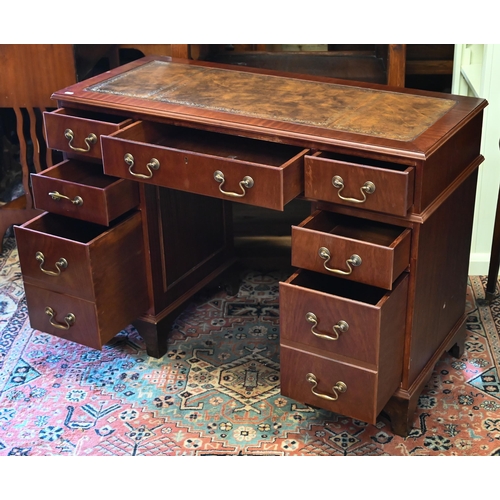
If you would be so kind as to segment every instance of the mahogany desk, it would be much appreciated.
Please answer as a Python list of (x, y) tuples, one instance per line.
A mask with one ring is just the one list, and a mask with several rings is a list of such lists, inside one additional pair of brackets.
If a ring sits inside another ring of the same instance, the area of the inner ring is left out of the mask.
[(292, 229), (292, 264), (298, 271), (280, 285), (281, 391), (285, 396), (374, 424), (383, 409), (390, 415), (394, 431), (404, 436), (411, 428), (418, 397), (442, 354), (453, 347), (455, 356), (462, 352), (465, 335), (465, 298), (477, 170), (483, 159), (479, 153), (484, 100), (307, 76), (289, 76), (269, 71), (166, 58), (147, 57), (54, 93), (59, 109), (44, 116), (48, 146), (65, 152), (65, 162), (32, 176), (35, 206), (47, 212), (15, 229), (32, 327), (98, 349), (132, 321), (146, 341), (149, 355), (160, 357), (165, 353), (171, 324), (182, 303), (234, 262), (230, 211), (232, 203), (244, 203), (279, 210), (299, 195), (312, 203), (312, 215)]

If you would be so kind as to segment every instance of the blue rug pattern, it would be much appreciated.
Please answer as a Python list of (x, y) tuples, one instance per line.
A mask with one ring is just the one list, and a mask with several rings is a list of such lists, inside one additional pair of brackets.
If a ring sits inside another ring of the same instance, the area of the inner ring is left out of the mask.
[(7, 237), (0, 260), (0, 455), (125, 456), (225, 455), (388, 456), (432, 455), (500, 455), (500, 417), (498, 332), (500, 328), (500, 299), (490, 306), (484, 302), (484, 277), (470, 277), (466, 352), (459, 360), (444, 354), (419, 400), (412, 430), (407, 438), (394, 435), (388, 419), (382, 414), (374, 425), (315, 408), (281, 396), (279, 366), (279, 281), (287, 277), (283, 271), (270, 272), (244, 271), (238, 295), (228, 296), (223, 288), (213, 286), (205, 288), (188, 303), (175, 322), (168, 351), (161, 359), (149, 358), (142, 339), (131, 325), (122, 331), (99, 352), (32, 329), (29, 324), (15, 242)]

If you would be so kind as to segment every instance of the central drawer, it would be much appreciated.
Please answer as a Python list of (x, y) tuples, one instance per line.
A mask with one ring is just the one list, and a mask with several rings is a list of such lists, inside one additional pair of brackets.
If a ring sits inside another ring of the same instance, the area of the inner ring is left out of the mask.
[(216, 133), (146, 122), (137, 122), (109, 136), (102, 137), (103, 168), (106, 174), (179, 190), (282, 211), (287, 203), (303, 192), (303, 177), (304, 157), (309, 150), (297, 147)]
[(292, 266), (307, 269), (390, 290), (398, 277), (409, 265), (410, 255), (411, 229), (325, 211), (316, 211), (298, 226), (292, 226)]

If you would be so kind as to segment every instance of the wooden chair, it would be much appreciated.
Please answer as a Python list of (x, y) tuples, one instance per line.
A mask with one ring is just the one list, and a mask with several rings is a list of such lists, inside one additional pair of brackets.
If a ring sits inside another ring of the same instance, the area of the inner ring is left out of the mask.
[(112, 64), (117, 65), (118, 61), (114, 55), (113, 46), (91, 45), (82, 45), (78, 46), (62, 44), (53, 45), (33, 44), (13, 45), (0, 45), (0, 66), (2, 70), (0, 81), (0, 108), (13, 108), (16, 118), (16, 132), (18, 138), (24, 195), (0, 207), (0, 252), (4, 234), (11, 225), (25, 223), (40, 212), (34, 208), (30, 185), (30, 170), (38, 172), (52, 165), (52, 154), (45, 146), (42, 122), (42, 111), (56, 107), (56, 103), (49, 98), (55, 90), (66, 87), (87, 76), (95, 61), (111, 52)]
[[(486, 289), (486, 299), (489, 303), (495, 299), (500, 265), (500, 190), (499, 193), (496, 210), (492, 243)], [(500, 147), (500, 140), (499, 142), (499, 149)]]

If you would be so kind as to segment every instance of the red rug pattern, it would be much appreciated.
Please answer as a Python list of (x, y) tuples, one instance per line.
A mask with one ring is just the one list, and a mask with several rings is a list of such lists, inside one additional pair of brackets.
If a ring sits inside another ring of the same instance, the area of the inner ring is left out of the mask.
[(190, 301), (175, 323), (169, 352), (160, 360), (148, 356), (141, 338), (132, 325), (120, 333), (100, 352), (30, 329), (15, 241), (6, 237), (0, 261), (0, 455), (124, 456), (137, 455), (297, 455), (318, 456), (500, 455), (500, 299), (489, 305), (484, 302), (485, 277), (471, 276), (468, 297), (468, 336), (464, 356), (457, 360), (446, 353), (438, 363), (431, 379), (420, 397), (412, 431), (406, 438), (393, 435), (389, 420), (383, 416), (373, 425), (305, 405), (281, 396), (279, 390), (279, 327), (278, 282), (286, 277), (283, 272), (262, 273), (247, 270), (242, 276), (242, 284), (237, 296), (228, 296), (222, 288), (208, 287)]

